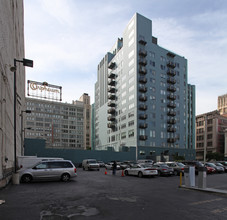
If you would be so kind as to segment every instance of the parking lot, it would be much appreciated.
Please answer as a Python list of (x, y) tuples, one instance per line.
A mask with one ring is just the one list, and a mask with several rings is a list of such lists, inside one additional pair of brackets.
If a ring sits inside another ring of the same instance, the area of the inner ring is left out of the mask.
[[(36, 182), (28, 184), (10, 185), (5, 188), (0, 190), (0, 200), (5, 200), (5, 203), (0, 205), (0, 213), (1, 219), (6, 220), (27, 219), (32, 220), (38, 219), (42, 220), (57, 219), (146, 219), (194, 219), (225, 219), (227, 214), (227, 196), (220, 194), (203, 192), (179, 188), (179, 176), (146, 178), (140, 178), (132, 176), (126, 176), (122, 177), (122, 173), (119, 169), (114, 177), (112, 171), (108, 170), (106, 176), (104, 167), (98, 171), (83, 171), (80, 167), (77, 171), (78, 175), (76, 178), (66, 183), (58, 181), (42, 182)], [(220, 189), (227, 189), (227, 173), (222, 174), (207, 175), (207, 186)]]

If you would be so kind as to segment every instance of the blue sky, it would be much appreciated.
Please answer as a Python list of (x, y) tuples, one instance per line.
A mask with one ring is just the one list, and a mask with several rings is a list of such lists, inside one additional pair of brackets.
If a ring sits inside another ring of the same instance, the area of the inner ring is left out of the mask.
[(83, 93), (88, 93), (91, 97), (91, 101), (94, 102), (94, 87), (97, 77), (97, 65), (106, 53), (114, 44), (118, 37), (122, 37), (123, 32), (131, 17), (137, 12), (152, 20), (153, 28), (152, 26), (153, 36), (158, 37), (158, 44), (163, 47), (185, 57), (188, 61), (188, 82), (196, 86), (196, 115), (217, 109), (217, 97), (227, 93), (227, 0), (126, 0), (86, 0), (82, 1), (76, 0), (24, 0), (25, 50), (26, 58), (34, 60), (34, 69), (26, 68), (27, 80), (33, 80), (41, 82), (45, 81), (51, 84), (62, 86), (63, 97), (63, 101), (70, 103), (74, 100), (78, 100)]

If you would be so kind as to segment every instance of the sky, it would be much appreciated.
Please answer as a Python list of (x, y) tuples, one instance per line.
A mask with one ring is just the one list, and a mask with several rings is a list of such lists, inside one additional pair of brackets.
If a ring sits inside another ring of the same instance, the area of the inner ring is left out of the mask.
[(62, 94), (63, 102), (72, 103), (72, 100), (78, 100), (83, 93), (88, 93), (91, 97), (91, 103), (94, 103), (94, 86), (97, 80), (97, 66), (104, 56), (111, 48), (119, 37), (123, 37), (123, 32), (131, 18), (136, 12), (152, 20), (152, 35), (158, 38), (158, 45), (175, 53), (185, 57), (188, 61), (188, 83), (196, 86), (196, 115), (212, 111), (217, 109), (217, 102), (218, 96), (223, 95), (227, 93), (227, 0), (126, 0), (53, 0), (24, 0), (25, 58), (34, 60), (34, 68), (26, 68), (26, 79), (41, 82), (47, 82), (54, 85), (62, 86)]

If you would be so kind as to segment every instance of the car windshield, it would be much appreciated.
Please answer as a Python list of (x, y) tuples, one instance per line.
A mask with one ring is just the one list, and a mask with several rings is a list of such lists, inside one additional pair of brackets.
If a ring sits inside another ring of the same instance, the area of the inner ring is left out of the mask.
[(197, 162), (197, 163), (199, 167), (203, 167), (204, 166), (201, 162)]
[(182, 163), (178, 162), (177, 165), (181, 167), (182, 167), (186, 166)]
[(216, 163), (217, 166), (224, 166), (220, 163)]
[(165, 164), (160, 164), (160, 167), (164, 167), (169, 168), (169, 166)]
[(91, 160), (87, 162), (90, 164), (98, 163), (96, 161), (96, 160)]
[(212, 163), (208, 163), (205, 165), (212, 167), (217, 167)]

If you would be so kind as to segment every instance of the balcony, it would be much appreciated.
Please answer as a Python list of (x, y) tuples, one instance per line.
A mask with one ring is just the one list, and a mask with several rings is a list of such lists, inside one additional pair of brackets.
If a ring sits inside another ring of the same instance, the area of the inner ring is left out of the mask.
[(167, 99), (172, 100), (176, 100), (176, 95), (170, 94), (168, 96), (167, 94)]
[(108, 109), (107, 113), (108, 111), (108, 114), (115, 114), (116, 111), (115, 108), (109, 108), (111, 109)]
[(109, 107), (115, 107), (116, 105), (116, 103), (111, 101), (109, 101), (108, 104)]
[(144, 120), (148, 119), (147, 118), (147, 114), (140, 114), (139, 117), (139, 119)]
[(111, 62), (108, 67), (109, 69), (113, 69), (115, 67), (116, 63), (115, 62)]
[(176, 112), (172, 111), (170, 111), (166, 114), (169, 116), (176, 116)]
[(169, 52), (168, 51), (167, 56), (174, 58), (175, 56), (175, 54), (171, 52)]
[(140, 123), (139, 126), (139, 128), (143, 129), (147, 128), (147, 123)]
[(172, 133), (176, 132), (176, 128), (169, 126), (167, 129), (167, 131)]
[(176, 108), (176, 104), (172, 102), (168, 102), (170, 103), (167, 103), (167, 106), (170, 108)]
[(176, 139), (174, 138), (168, 138), (167, 141), (169, 143), (175, 143), (176, 141)]
[(145, 84), (147, 83), (147, 78), (145, 77), (139, 77), (139, 82)]
[(146, 75), (147, 73), (147, 71), (145, 67), (141, 66), (139, 68), (139, 73), (143, 75)]
[(167, 123), (170, 124), (176, 124), (176, 120), (172, 118), (172, 119), (167, 120)]
[(113, 129), (117, 128), (116, 127), (115, 123), (113, 122), (111, 122), (107, 124), (107, 127)]
[(108, 78), (113, 78), (111, 79), (115, 78), (116, 74), (112, 72), (111, 71), (108, 75)]
[(167, 66), (171, 68), (175, 68), (176, 66), (174, 62), (168, 61), (167, 64)]
[(109, 93), (115, 93), (116, 91), (115, 87), (109, 87), (108, 90)]
[(169, 86), (168, 85), (167, 90), (171, 92), (175, 92), (176, 90), (177, 89), (173, 86)]
[(139, 51), (139, 55), (143, 57), (146, 57), (147, 55), (147, 51), (143, 49), (140, 49)]
[(175, 71), (172, 69), (168, 68), (167, 73), (167, 75), (174, 76), (176, 75), (176, 71)]
[(139, 110), (146, 111), (147, 109), (147, 105), (141, 104), (139, 106)]
[(167, 80), (167, 82), (171, 84), (175, 84), (176, 82), (176, 80), (174, 78), (170, 77), (168, 77)]
[(139, 101), (146, 102), (147, 100), (147, 96), (143, 95), (140, 95), (139, 97)]
[(109, 80), (108, 81), (108, 85), (115, 86), (116, 85), (116, 81), (113, 79)]
[(112, 94), (110, 94), (109, 96), (108, 94), (108, 99), (113, 100), (117, 99), (116, 98), (116, 96)]
[(147, 87), (143, 86), (140, 86), (139, 89), (140, 92), (145, 93), (147, 92)]
[(145, 59), (139, 59), (139, 64), (143, 66), (146, 66), (147, 64), (147, 60)]
[(115, 117), (113, 116), (108, 116), (107, 119), (109, 121), (115, 121)]
[(145, 40), (141, 39), (140, 38), (139, 43), (142, 45), (146, 45), (147, 43)]
[(147, 136), (145, 135), (140, 135), (139, 138), (141, 140), (147, 140)]

